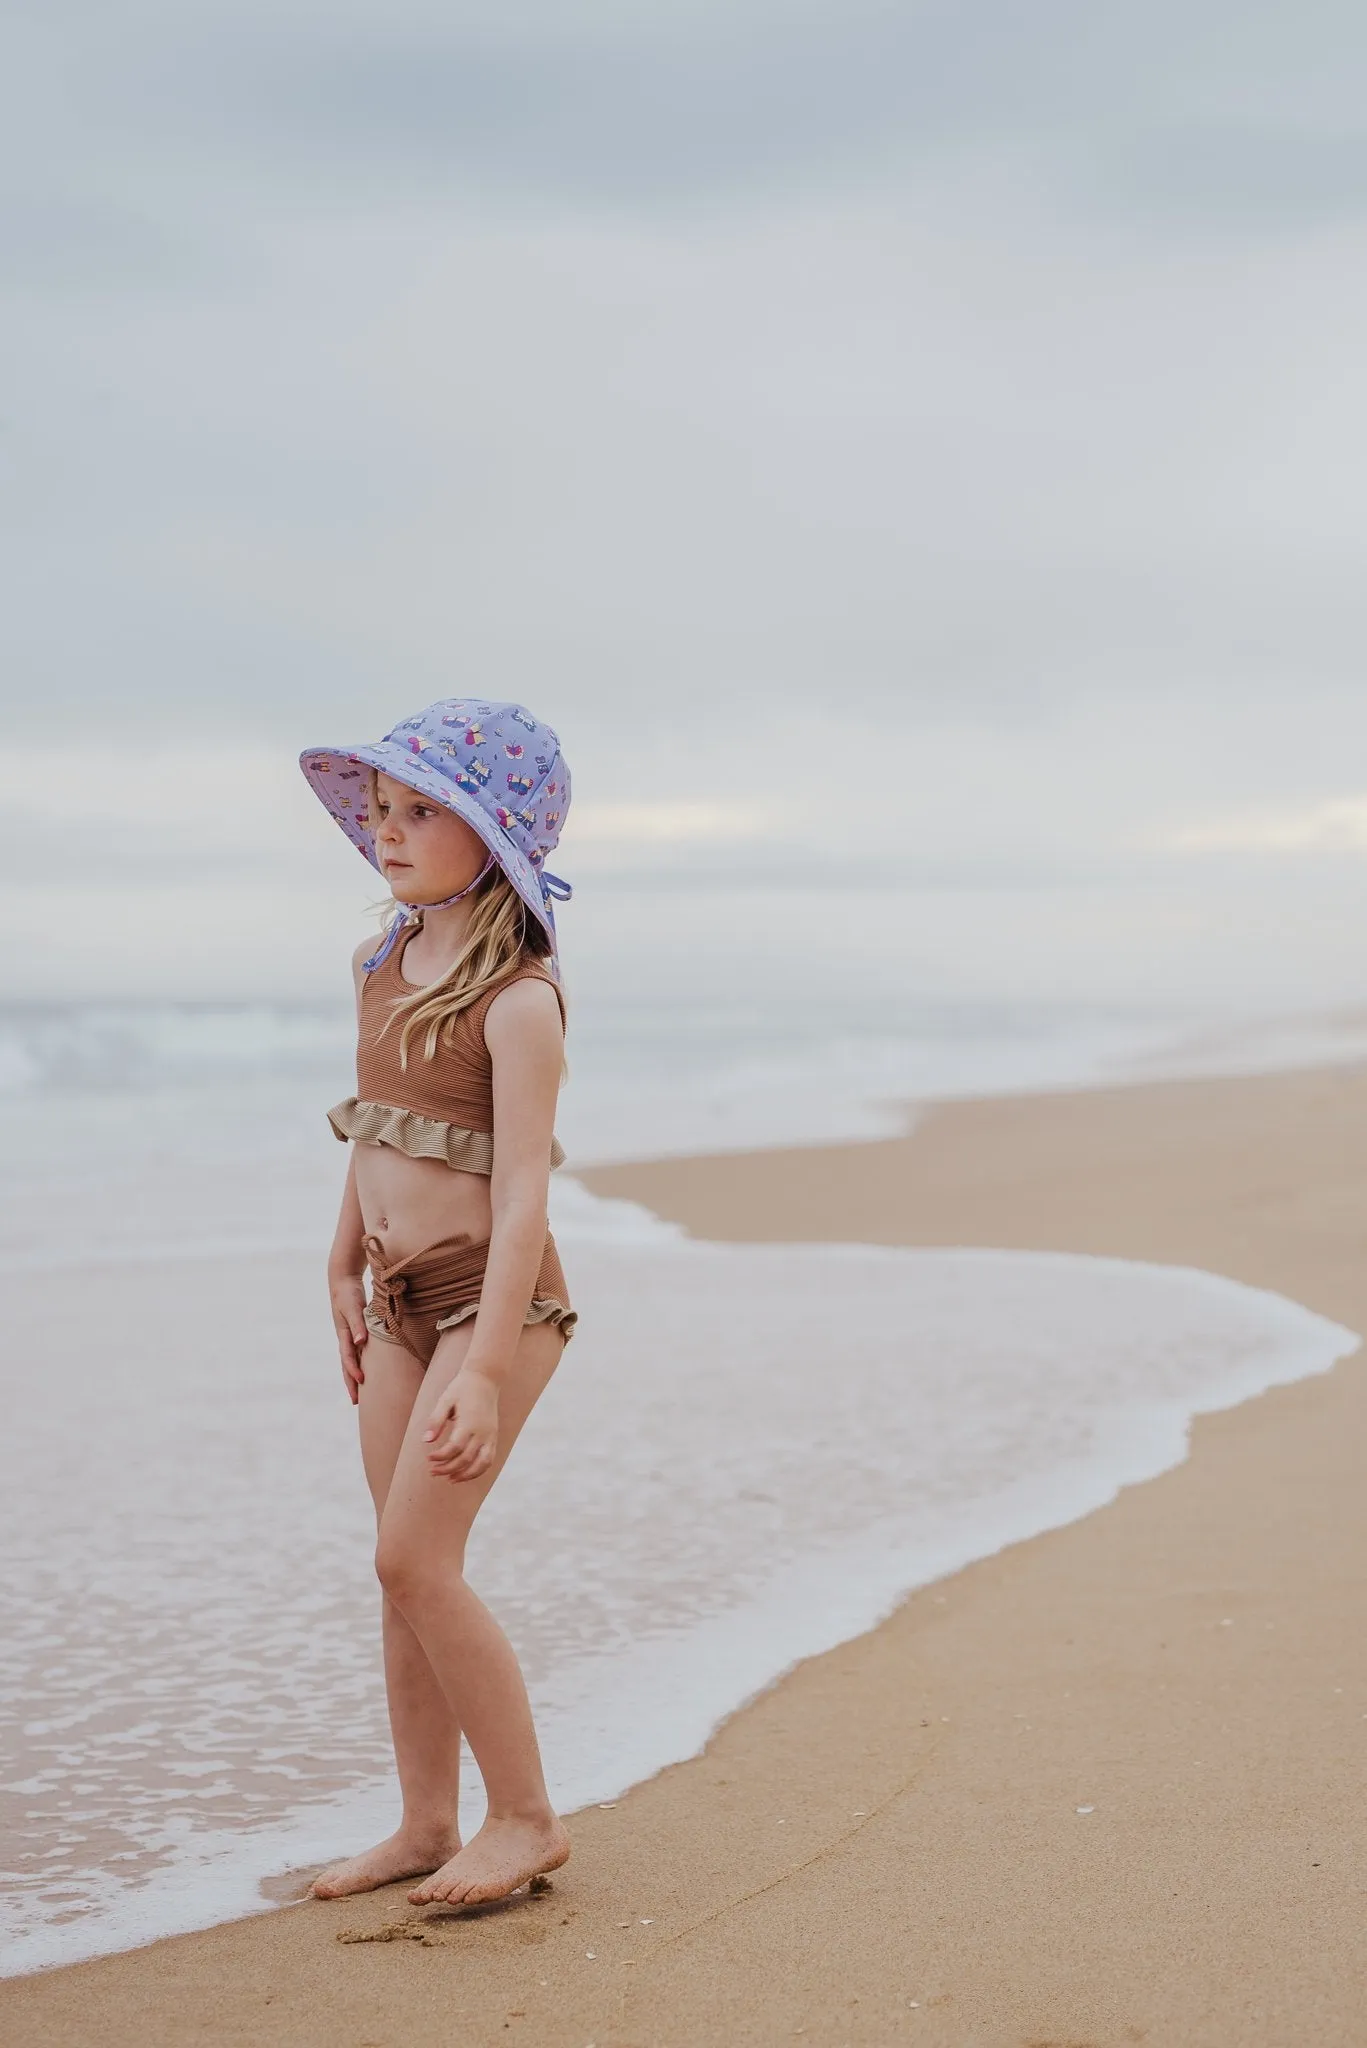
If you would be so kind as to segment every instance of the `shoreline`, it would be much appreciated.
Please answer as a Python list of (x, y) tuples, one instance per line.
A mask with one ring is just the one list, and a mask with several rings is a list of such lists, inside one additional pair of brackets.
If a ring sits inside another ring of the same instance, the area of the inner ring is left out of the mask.
[[(1367, 1654), (1338, 1639), (1363, 1587), (1354, 1436), (1367, 1416), (1367, 1382), (1353, 1360), (1196, 1423), (1189, 1458), (1082, 1519), (1009, 1548), (909, 1597), (873, 1632), (802, 1664), (725, 1722), (702, 1756), (669, 1768), (610, 1807), (574, 1817), (576, 1856), (548, 1900), (447, 1925), (427, 1938), (460, 1950), (461, 2039), (666, 2044), (785, 2040), (1020, 2041), (1027, 2038), (1195, 2042), (1356, 2040), (1353, 1998), (1363, 1955), (1353, 1820), (1367, 1709)], [(1367, 1142), (1367, 1080), (1358, 1068), (935, 1105), (907, 1139), (592, 1169), (578, 1175), (595, 1193), (628, 1197), (708, 1238), (1014, 1246), (1200, 1266), (1281, 1293), (1357, 1330), (1367, 1329), (1367, 1282), (1356, 1269)], [(25, 2041), (80, 2040), (76, 2016), (97, 2000), (104, 2041), (273, 2038), (292, 2043), (446, 2039), (435, 1959), (408, 1941), (336, 1947), (343, 1920), (363, 1935), (394, 1927), (393, 1892), (323, 1910), (270, 1915), (0, 1985), (0, 2016), (17, 2016)], [(1334, 1851), (1290, 1860), (1279, 1892), (1259, 1851), (1287, 1844), (1292, 1814)], [(1181, 1883), (1163, 1899), (1163, 1822), (1187, 1845)], [(1293, 1740), (1312, 1703), (1300, 1681), (1333, 1668), (1315, 1695), (1310, 1753)], [(1000, 1866), (1003, 1839), (1035, 1880), (1026, 1899)], [(1168, 1637), (1147, 1663), (1135, 1650), (1156, 1615)], [(1258, 1635), (1297, 1644), (1293, 1674)], [(1235, 1711), (1231, 1666), (1245, 1670), (1253, 1692)], [(1254, 1776), (1230, 1771), (1231, 1734)], [(612, 1996), (588, 1965), (612, 1964)]]

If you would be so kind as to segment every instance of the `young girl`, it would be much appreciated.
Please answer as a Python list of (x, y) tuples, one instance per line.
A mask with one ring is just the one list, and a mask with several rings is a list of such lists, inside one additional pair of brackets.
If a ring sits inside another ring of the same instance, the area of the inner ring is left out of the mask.
[[(500, 1898), (567, 1860), (570, 1841), (549, 1802), (523, 1679), (509, 1641), (462, 1576), (467, 1535), (555, 1366), (575, 1320), (546, 1215), (548, 1171), (562, 1158), (552, 1130), (563, 1061), (563, 1021), (552, 897), (571, 893), (543, 868), (569, 806), (569, 780), (555, 733), (516, 704), (467, 699), (439, 702), (399, 724), (376, 746), (305, 752), (300, 765), (325, 806), (390, 885), (399, 908), (378, 949), (357, 948), (358, 1093), (328, 1113), (338, 1138), (354, 1141), (328, 1278), (346, 1388), (358, 1411), (363, 1463), (377, 1514), (386, 1688), (402, 1801), (401, 1825), (385, 1842), (322, 1873), (311, 1889), (328, 1899), (421, 1875), (410, 1900), (468, 1905)], [(464, 1847), (456, 1825), (461, 1734), (469, 1743), (487, 1788), (488, 1818)]]

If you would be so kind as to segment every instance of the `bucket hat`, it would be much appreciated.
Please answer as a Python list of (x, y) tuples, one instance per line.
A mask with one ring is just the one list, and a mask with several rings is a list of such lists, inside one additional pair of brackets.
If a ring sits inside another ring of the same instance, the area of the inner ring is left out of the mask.
[[(347, 748), (309, 748), (300, 757), (300, 769), (349, 839), (378, 870), (373, 824), (368, 813), (367, 768), (383, 772), (457, 814), (473, 829), (550, 939), (552, 962), (558, 971), (558, 944), (552, 902), (570, 899), (570, 885), (545, 870), (544, 863), (556, 846), (570, 800), (570, 779), (556, 732), (518, 703), (466, 697), (440, 700), (400, 722), (378, 742)], [(367, 968), (379, 965), (418, 910), (445, 906), (404, 904)]]

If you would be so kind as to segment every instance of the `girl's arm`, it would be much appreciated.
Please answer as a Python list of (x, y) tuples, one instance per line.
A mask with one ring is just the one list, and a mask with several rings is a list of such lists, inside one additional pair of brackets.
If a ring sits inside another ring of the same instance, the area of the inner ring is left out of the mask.
[(472, 1340), (462, 1367), (434, 1407), (426, 1432), (433, 1471), (454, 1479), (476, 1478), (492, 1464), (496, 1449), (498, 1392), (520, 1339), (545, 1248), (549, 1165), (563, 1055), (563, 1030), (556, 992), (542, 980), (514, 982), (491, 1003), (485, 1022), (485, 1040), (492, 1057), (495, 1141), (491, 1186), (492, 1224), (487, 1263)]
[[(360, 1355), (369, 1335), (364, 1321), (365, 1291), (364, 1225), (355, 1184), (355, 1148), (349, 1146), (348, 1167), (338, 1222), (327, 1266), (328, 1285), (345, 1384), (353, 1406), (359, 1401), (358, 1388), (365, 1378)], [(353, 954), (353, 977), (359, 1022), (363, 976), (362, 961), (368, 954), (364, 943)]]
[(365, 1303), (363, 1236), (364, 1228), (355, 1183), (354, 1150), (349, 1160), (340, 1213), (327, 1268), (328, 1285), (344, 1379), (353, 1406), (359, 1401), (359, 1387), (365, 1377), (360, 1355), (369, 1335), (363, 1314)]

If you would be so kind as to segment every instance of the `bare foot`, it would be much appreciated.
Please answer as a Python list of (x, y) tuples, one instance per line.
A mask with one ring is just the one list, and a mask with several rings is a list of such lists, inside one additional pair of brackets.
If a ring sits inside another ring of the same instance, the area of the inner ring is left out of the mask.
[(311, 1895), (321, 1899), (338, 1898), (375, 1889), (397, 1881), (437, 1870), (460, 1850), (459, 1837), (447, 1834), (421, 1839), (402, 1830), (359, 1856), (332, 1865), (315, 1879), (310, 1888)]
[(413, 1904), (475, 1905), (502, 1899), (535, 1877), (559, 1868), (570, 1856), (570, 1840), (560, 1821), (551, 1815), (542, 1823), (518, 1820), (487, 1820), (474, 1839), (407, 1896)]

